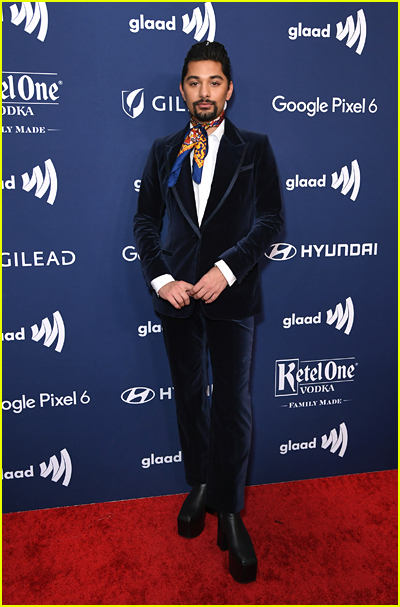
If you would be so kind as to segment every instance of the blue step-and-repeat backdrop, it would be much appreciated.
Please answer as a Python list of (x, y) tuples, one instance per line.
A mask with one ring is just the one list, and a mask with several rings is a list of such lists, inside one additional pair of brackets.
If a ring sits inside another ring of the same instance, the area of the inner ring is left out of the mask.
[(184, 57), (192, 44), (205, 39), (222, 41), (231, 56), (235, 91), (227, 112), (237, 126), (269, 135), (277, 160), (285, 206), (285, 229), (261, 260), (265, 308), (257, 318), (252, 383), (254, 430), (248, 484), (262, 484), (396, 468), (396, 289), (397, 3), (107, 2), (7, 2), (3, 4), (3, 358), (3, 499), (6, 512), (187, 492), (175, 417), (174, 396), (159, 321), (153, 312), (131, 231), (145, 160), (153, 139), (181, 129), (189, 118), (177, 88)]

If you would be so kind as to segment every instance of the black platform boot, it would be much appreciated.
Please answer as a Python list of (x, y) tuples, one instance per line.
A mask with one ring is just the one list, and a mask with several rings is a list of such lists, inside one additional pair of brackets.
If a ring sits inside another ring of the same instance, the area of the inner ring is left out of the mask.
[(221, 550), (229, 550), (229, 569), (232, 576), (238, 583), (248, 583), (256, 580), (257, 572), (257, 560), (251, 539), (239, 513), (226, 513), (222, 512), (218, 514), (218, 531), (217, 544)]
[(185, 500), (178, 516), (178, 534), (189, 539), (199, 536), (203, 531), (205, 524), (206, 509), (205, 506), (206, 484), (196, 484), (194, 486)]

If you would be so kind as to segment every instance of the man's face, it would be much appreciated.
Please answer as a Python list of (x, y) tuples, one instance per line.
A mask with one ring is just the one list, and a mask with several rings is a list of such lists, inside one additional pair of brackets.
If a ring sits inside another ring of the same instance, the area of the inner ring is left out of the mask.
[(221, 63), (213, 61), (207, 60), (205, 61), (193, 61), (188, 63), (188, 71), (183, 82), (180, 86), (180, 90), (183, 98), (191, 114), (201, 123), (206, 123), (216, 118), (222, 113), (225, 101), (231, 98), (233, 90), (233, 86), (232, 82), (228, 83), (227, 77), (223, 74)]

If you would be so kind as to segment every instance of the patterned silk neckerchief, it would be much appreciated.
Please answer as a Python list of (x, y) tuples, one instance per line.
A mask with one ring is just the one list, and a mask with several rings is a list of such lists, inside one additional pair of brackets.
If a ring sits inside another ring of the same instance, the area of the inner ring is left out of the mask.
[(182, 165), (184, 160), (194, 147), (193, 167), (192, 178), (198, 185), (201, 182), (202, 170), (205, 158), (208, 152), (208, 136), (206, 132), (209, 128), (217, 127), (223, 122), (225, 113), (224, 110), (219, 117), (207, 123), (203, 124), (199, 123), (192, 116), (190, 129), (187, 133), (178, 155), (173, 166), (168, 182), (168, 187), (174, 186), (178, 180)]

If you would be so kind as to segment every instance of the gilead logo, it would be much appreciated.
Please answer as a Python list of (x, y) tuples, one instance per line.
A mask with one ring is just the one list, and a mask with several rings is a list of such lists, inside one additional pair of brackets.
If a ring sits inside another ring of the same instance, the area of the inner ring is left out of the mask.
[[(134, 119), (141, 115), (145, 108), (145, 93), (144, 88), (139, 88), (132, 91), (122, 91), (122, 108), (126, 115), (133, 119)], [(182, 99), (179, 95), (174, 96), (158, 95), (153, 98), (151, 104), (153, 110), (160, 112), (168, 111), (171, 112), (186, 112), (186, 107), (182, 106), (181, 107)]]

